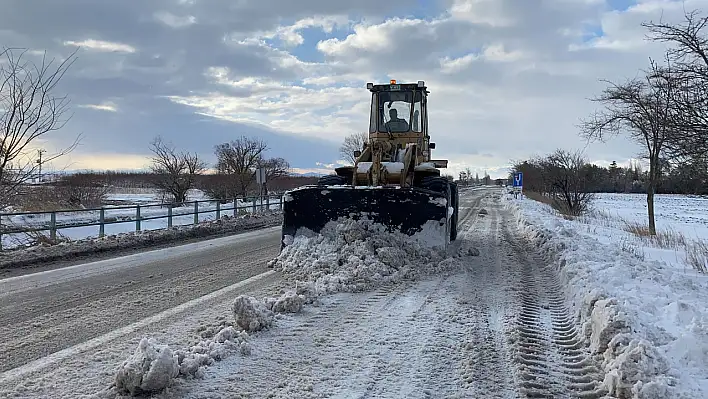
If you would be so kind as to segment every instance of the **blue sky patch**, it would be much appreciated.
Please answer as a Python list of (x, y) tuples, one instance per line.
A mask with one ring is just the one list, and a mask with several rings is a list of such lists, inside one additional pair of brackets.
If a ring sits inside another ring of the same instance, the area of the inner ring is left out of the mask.
[(625, 11), (630, 7), (638, 3), (637, 2), (636, 0), (607, 0), (607, 4), (610, 9), (618, 11)]

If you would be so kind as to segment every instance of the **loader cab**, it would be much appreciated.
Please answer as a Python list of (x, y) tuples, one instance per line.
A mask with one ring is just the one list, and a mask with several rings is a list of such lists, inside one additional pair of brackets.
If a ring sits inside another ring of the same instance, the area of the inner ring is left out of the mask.
[(427, 96), (429, 92), (423, 80), (416, 83), (398, 84), (395, 80), (391, 80), (389, 84), (378, 84), (368, 83), (367, 87), (372, 94), (371, 100), (369, 138), (372, 141), (394, 141), (394, 147), (404, 147), (409, 143), (417, 143), (422, 152), (423, 158), (429, 159), (431, 149), (434, 149), (434, 144), (430, 145), (428, 131)]

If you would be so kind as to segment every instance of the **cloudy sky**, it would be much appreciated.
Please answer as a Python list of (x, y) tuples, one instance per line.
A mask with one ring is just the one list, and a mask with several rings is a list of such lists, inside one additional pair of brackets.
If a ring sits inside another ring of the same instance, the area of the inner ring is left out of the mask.
[[(0, 0), (0, 45), (48, 52), (49, 56), (64, 57), (80, 46), (77, 60), (56, 90), (71, 97), (73, 117), (63, 130), (45, 138), (49, 150), (67, 145), (78, 133), (83, 135), (81, 146), (54, 167), (105, 169), (144, 168), (150, 140), (158, 133), (178, 147), (198, 152), (213, 162), (213, 147), (242, 135), (262, 138), (269, 144), (269, 155), (285, 157), (297, 170), (320, 170), (337, 164), (342, 137), (368, 128), (368, 82), (425, 80), (430, 90), (430, 131), (436, 144), (435, 158), (449, 159), (453, 174), (467, 166), (481, 174), (486, 169), (494, 177), (506, 174), (510, 160), (560, 149), (584, 148), (586, 144), (578, 137), (576, 124), (597, 106), (588, 99), (602, 90), (601, 78), (616, 80), (635, 76), (651, 56), (661, 56), (660, 45), (646, 41), (640, 23), (652, 19), (679, 21), (684, 9), (704, 8), (708, 0), (354, 0)], [(623, 164), (639, 150), (621, 138), (607, 144), (591, 144), (585, 149), (592, 160), (603, 163), (615, 160)]]

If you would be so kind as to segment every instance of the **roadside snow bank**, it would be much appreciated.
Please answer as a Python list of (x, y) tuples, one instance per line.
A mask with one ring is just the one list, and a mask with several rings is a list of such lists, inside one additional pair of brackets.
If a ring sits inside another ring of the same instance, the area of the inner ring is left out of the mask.
[[(438, 249), (421, 245), (416, 239), (397, 232), (387, 232), (384, 227), (366, 220), (343, 220), (328, 223), (319, 234), (299, 234), (269, 265), (289, 279), (295, 281), (297, 286), (297, 293), (305, 296), (309, 302), (320, 295), (341, 292), (356, 292), (368, 290), (384, 284), (398, 282), (408, 279), (413, 279), (426, 274), (438, 274), (460, 266), (458, 259)], [(466, 252), (474, 252), (465, 247)]]
[(282, 212), (270, 212), (265, 214), (250, 214), (236, 217), (224, 216), (220, 219), (187, 226), (176, 226), (166, 229), (152, 230), (133, 232), (99, 238), (91, 238), (65, 242), (54, 245), (44, 245), (21, 249), (17, 249), (0, 252), (0, 267), (18, 267), (39, 262), (44, 262), (68, 259), (76, 256), (129, 249), (134, 249), (170, 243), (180, 240), (218, 235), (251, 230), (279, 225), (282, 221)]
[(623, 250), (621, 243), (603, 244), (590, 233), (590, 229), (577, 222), (564, 219), (548, 206), (531, 200), (515, 200), (510, 196), (505, 196), (505, 206), (515, 212), (519, 226), (526, 234), (530, 242), (540, 248), (565, 282), (579, 322), (583, 324), (587, 346), (593, 354), (601, 357), (605, 373), (604, 388), (616, 398), (689, 398), (708, 397), (708, 278), (671, 267), (664, 262), (641, 259)]

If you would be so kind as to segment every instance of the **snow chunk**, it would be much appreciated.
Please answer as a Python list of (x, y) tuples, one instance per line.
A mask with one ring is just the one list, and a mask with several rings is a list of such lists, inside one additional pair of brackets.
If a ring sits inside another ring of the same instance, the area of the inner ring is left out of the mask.
[[(632, 339), (629, 334), (621, 334), (615, 336), (610, 343), (604, 355), (606, 361), (605, 368), (606, 374), (603, 384), (610, 394), (622, 398), (627, 397), (653, 399), (664, 399), (672, 398), (669, 385), (674, 385), (665, 375), (669, 370), (668, 362), (651, 343), (643, 339)], [(656, 381), (655, 377), (660, 377)]]
[[(226, 326), (218, 331), (213, 337), (204, 339), (190, 347), (173, 351), (166, 345), (159, 345), (154, 338), (143, 338), (134, 354), (122, 363), (116, 374), (115, 379), (116, 389), (122, 393), (128, 393), (133, 396), (162, 391), (169, 386), (172, 380), (178, 377), (204, 378), (204, 368), (227, 357), (229, 353), (238, 351), (243, 355), (251, 355), (251, 349), (247, 340), (249, 336), (247, 332), (238, 330), (232, 326)], [(209, 331), (205, 330), (202, 335), (209, 335)]]
[(132, 356), (123, 362), (115, 376), (116, 388), (121, 392), (127, 392), (134, 396), (146, 393), (159, 392), (166, 388), (179, 373), (179, 366), (178, 357), (171, 351), (167, 345), (160, 345), (152, 338), (143, 338)]
[(297, 313), (301, 312), (306, 301), (306, 295), (298, 294), (294, 291), (289, 291), (277, 298), (267, 298), (265, 302), (267, 307), (272, 311), (276, 313)]
[(176, 351), (179, 365), (179, 374), (183, 376), (195, 377), (199, 378), (203, 377), (204, 367), (211, 365), (216, 361), (220, 361), (227, 357), (230, 351), (238, 351), (244, 354), (250, 354), (250, 348), (247, 341), (249, 335), (244, 331), (239, 331), (232, 326), (227, 326), (216, 333), (212, 338), (203, 340), (195, 345), (185, 349)]
[(239, 327), (248, 332), (258, 331), (271, 326), (273, 322), (274, 316), (273, 312), (269, 309), (264, 302), (260, 301), (253, 297), (244, 295), (241, 295), (234, 300), (232, 307), (234, 316)]
[(620, 333), (629, 332), (630, 330), (628, 317), (619, 310), (616, 299), (611, 298), (596, 301), (591, 314), (592, 331), (590, 339), (590, 349), (595, 353), (600, 353), (606, 350), (610, 341)]

